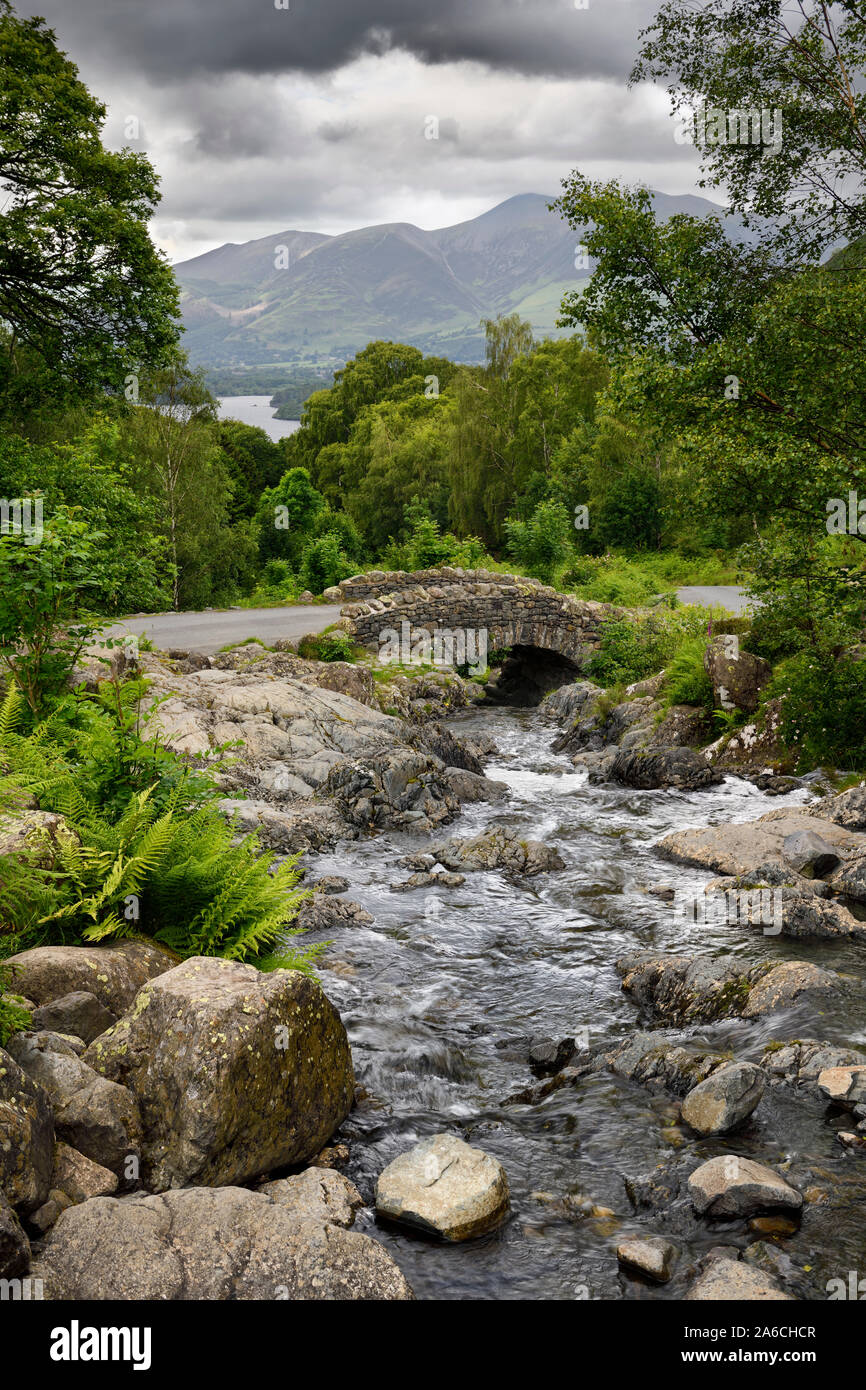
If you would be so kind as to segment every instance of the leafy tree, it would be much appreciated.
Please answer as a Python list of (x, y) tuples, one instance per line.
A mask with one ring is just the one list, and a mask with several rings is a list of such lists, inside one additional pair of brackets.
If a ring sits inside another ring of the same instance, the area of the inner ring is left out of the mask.
[[(726, 114), (721, 130), (714, 122), (688, 123), (701, 153), (707, 188), (724, 188), (732, 206), (782, 261), (790, 263), (817, 260), (824, 250), (839, 240), (850, 241), (866, 232), (866, 206), (862, 194), (866, 163), (866, 91), (861, 78), (866, 61), (866, 14), (859, 0), (795, 0), (667, 0), (642, 36), (642, 48), (631, 81), (653, 79), (666, 82), (674, 113), (681, 116), (718, 109)], [(742, 118), (755, 108), (782, 112), (781, 140), (770, 155), (762, 144), (742, 138)], [(736, 127), (729, 128), (728, 113), (735, 115)]]
[(218, 443), (229, 461), (228, 467), (233, 486), (234, 509), (237, 515), (252, 518), (256, 512), (262, 491), (276, 485), (284, 470), (284, 457), (276, 441), (272, 440), (263, 429), (234, 420), (219, 422)]
[(287, 471), (275, 486), (266, 490), (261, 497), (256, 517), (258, 528), (260, 554), (263, 558), (280, 557), (297, 566), (305, 542), (310, 537), (315, 519), (325, 508), (325, 500), (322, 494), (312, 486), (309, 474), (304, 468), (296, 467)]
[(152, 245), (147, 228), (158, 202), (158, 180), (146, 158), (128, 151), (108, 152), (100, 142), (106, 111), (80, 81), (76, 68), (57, 48), (53, 32), (39, 18), (17, 18), (7, 0), (0, 0), (0, 176), (7, 197), (0, 217), (0, 317), (12, 330), (6, 347), (14, 367), (19, 342), (36, 350), (52, 372), (83, 385), (120, 384), (143, 361), (159, 362), (177, 341), (178, 292), (170, 267)]

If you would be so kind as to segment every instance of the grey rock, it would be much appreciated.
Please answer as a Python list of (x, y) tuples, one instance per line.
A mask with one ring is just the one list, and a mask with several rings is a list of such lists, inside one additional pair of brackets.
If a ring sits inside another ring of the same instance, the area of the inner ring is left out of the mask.
[(304, 901), (294, 925), (304, 930), (325, 931), (348, 928), (368, 926), (375, 920), (370, 912), (354, 901), (333, 897), (317, 892), (313, 897)]
[(691, 1090), (686, 1097), (682, 1109), (682, 1118), (693, 1129), (703, 1135), (728, 1133), (737, 1129), (754, 1113), (764, 1093), (765, 1077), (761, 1070), (753, 1064), (741, 1062), (722, 1067)]
[(508, 1211), (509, 1191), (505, 1171), (497, 1160), (450, 1134), (440, 1134), (419, 1144), (393, 1161), (382, 1173), (377, 1182), (376, 1207), (379, 1214), (397, 1222), (410, 1225), (453, 1242), (462, 1241), (491, 1230), (503, 1221)]
[(33, 1274), (43, 1279), (45, 1297), (52, 1300), (206, 1300), (210, 1301), (412, 1299), (412, 1292), (396, 1264), (376, 1240), (303, 1213), (309, 1209), (302, 1197), (295, 1206), (268, 1193), (232, 1187), (190, 1189), (122, 1200), (100, 1197), (64, 1211), (44, 1240)]
[(793, 1296), (785, 1292), (776, 1280), (762, 1271), (740, 1261), (720, 1258), (712, 1261), (699, 1276), (685, 1296), (685, 1301), (794, 1301)]
[(57, 1142), (55, 1146), (53, 1171), (51, 1183), (52, 1188), (64, 1193), (72, 1203), (84, 1202), (94, 1197), (114, 1195), (118, 1187), (118, 1177), (112, 1172), (63, 1142)]
[(669, 1241), (661, 1237), (639, 1237), (635, 1236), (621, 1241), (617, 1247), (617, 1258), (620, 1265), (627, 1269), (636, 1271), (656, 1282), (667, 1283), (672, 1275), (678, 1252), (675, 1246)]
[[(551, 846), (532, 839), (523, 839), (508, 829), (496, 827), (469, 839), (455, 839), (433, 845), (425, 862), (416, 861), (419, 868), (429, 867), (429, 856), (450, 870), (468, 872), (499, 869), (522, 876), (533, 876), (546, 871), (563, 869), (566, 865), (558, 852)], [(406, 860), (410, 867), (415, 867), (416, 860)]]
[(799, 1211), (803, 1204), (802, 1195), (770, 1168), (753, 1160), (730, 1154), (711, 1159), (698, 1167), (688, 1179), (689, 1194), (697, 1213), (714, 1218), (747, 1217), (763, 1212), (781, 1210)]
[(621, 749), (614, 759), (610, 771), (611, 779), (624, 785), (640, 789), (671, 787), (687, 790), (703, 789), (716, 785), (723, 780), (722, 776), (697, 750), (687, 747), (672, 746), (667, 748), (649, 749)]
[(824, 837), (815, 831), (801, 830), (784, 837), (782, 844), (782, 854), (785, 861), (806, 878), (823, 878), (840, 865), (841, 857), (837, 849), (828, 843)]
[(30, 1267), (30, 1247), (28, 1239), (13, 1209), (4, 1195), (0, 1190), (0, 1278), (6, 1279), (26, 1275)]
[(14, 987), (41, 1007), (72, 993), (92, 993), (103, 1007), (118, 1016), (128, 1009), (142, 984), (178, 964), (176, 957), (164, 948), (142, 940), (130, 940), (111, 946), (78, 947), (72, 946), (47, 946), (33, 948), (10, 957), (6, 963), (14, 968)]
[(52, 1034), (17, 1034), (9, 1042), (10, 1050), (23, 1069), (45, 1090), (51, 1102), (57, 1136), (95, 1162), (119, 1174), (123, 1173), (128, 1158), (139, 1155), (141, 1140), (141, 1122), (135, 1098), (127, 1088), (100, 1075), (71, 1049), (58, 1051)]
[(716, 706), (725, 709), (735, 708), (751, 713), (757, 709), (760, 692), (771, 678), (772, 668), (767, 661), (744, 650), (737, 650), (735, 655), (728, 655), (730, 640), (721, 635), (708, 645), (704, 657), (704, 666), (713, 684)]
[(25, 1214), (38, 1208), (48, 1198), (53, 1164), (54, 1128), (52, 1109), (46, 1091), (25, 1072), (8, 1052), (0, 1049), (0, 1190), (13, 1208)]
[(73, 1035), (89, 1043), (117, 1021), (117, 1015), (102, 1005), (95, 995), (88, 991), (73, 991), (44, 1004), (34, 1011), (32, 1021), (34, 1029)]

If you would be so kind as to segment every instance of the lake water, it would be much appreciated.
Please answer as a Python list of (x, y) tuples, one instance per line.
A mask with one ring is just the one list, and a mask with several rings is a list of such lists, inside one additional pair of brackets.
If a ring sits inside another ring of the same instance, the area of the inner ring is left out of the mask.
[(220, 419), (233, 419), (262, 429), (275, 441), (292, 434), (300, 428), (300, 421), (276, 419), (268, 395), (246, 395), (218, 398)]

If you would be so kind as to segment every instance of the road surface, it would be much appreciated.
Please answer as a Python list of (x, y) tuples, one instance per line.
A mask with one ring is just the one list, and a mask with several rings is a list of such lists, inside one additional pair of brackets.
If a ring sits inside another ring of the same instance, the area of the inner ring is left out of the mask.
[(301, 606), (249, 609), (215, 610), (147, 615), (127, 618), (103, 630), (105, 635), (122, 636), (127, 634), (146, 635), (155, 647), (162, 649), (176, 648), (211, 655), (230, 644), (236, 644), (255, 637), (270, 645), (282, 637), (294, 641), (307, 634), (319, 632), (334, 623), (340, 617), (340, 605), (305, 605)]
[(680, 603), (711, 607), (722, 607), (735, 614), (744, 613), (749, 603), (745, 589), (739, 586), (689, 586), (676, 590)]

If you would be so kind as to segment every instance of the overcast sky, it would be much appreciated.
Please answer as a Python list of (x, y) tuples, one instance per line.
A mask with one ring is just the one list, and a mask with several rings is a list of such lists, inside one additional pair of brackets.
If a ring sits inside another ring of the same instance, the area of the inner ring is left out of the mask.
[(553, 193), (574, 166), (594, 177), (620, 176), (671, 193), (697, 192), (695, 151), (674, 141), (666, 94), (645, 86), (629, 92), (625, 82), (637, 49), (637, 34), (657, 10), (656, 0), (588, 0), (588, 8), (576, 9), (574, 0), (287, 0), (195, 0), (18, 0), (18, 12), (44, 14), (89, 87), (108, 107), (106, 143), (145, 150), (162, 178), (163, 200), (152, 231), (173, 262), (229, 241), (238, 242), (292, 228), (333, 233), (384, 221), (408, 221), (429, 229), (462, 221), (519, 192)]

